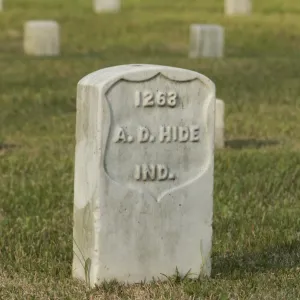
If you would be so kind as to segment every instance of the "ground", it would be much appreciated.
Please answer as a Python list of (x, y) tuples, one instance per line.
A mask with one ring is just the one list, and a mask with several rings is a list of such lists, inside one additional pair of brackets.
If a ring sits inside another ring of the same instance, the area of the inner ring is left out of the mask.
[[(14, 0), (4, 1), (5, 9), (0, 18), (0, 222), (0, 299), (141, 299), (300, 299), (300, 82), (300, 2), (292, 0), (253, 0), (253, 15), (246, 17), (224, 17), (222, 0), (124, 0), (122, 12), (114, 15), (97, 15), (93, 13), (90, 0)], [(141, 284), (129, 287), (115, 282), (106, 283), (92, 290), (71, 278), (72, 244), (73, 183), (76, 83), (85, 75), (103, 67), (129, 63), (146, 63), (167, 65), (191, 69), (206, 75), (217, 84), (217, 96), (226, 102), (226, 148), (215, 152), (214, 221), (213, 225), (212, 276), (195, 281), (174, 276), (165, 283)], [(62, 55), (57, 58), (36, 58), (24, 56), (22, 50), (23, 23), (30, 19), (54, 19), (60, 22)], [(188, 59), (188, 35), (190, 23), (216, 23), (225, 26), (226, 42), (225, 59)]]

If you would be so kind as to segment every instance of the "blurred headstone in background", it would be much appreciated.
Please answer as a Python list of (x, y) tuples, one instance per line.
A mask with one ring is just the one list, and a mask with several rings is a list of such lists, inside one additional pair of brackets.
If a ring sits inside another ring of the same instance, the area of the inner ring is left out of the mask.
[(224, 148), (225, 143), (224, 134), (224, 129), (225, 125), (224, 120), (224, 114), (225, 108), (224, 101), (223, 101), (220, 99), (216, 99), (215, 118), (215, 147), (218, 148)]
[(189, 56), (190, 58), (211, 57), (222, 57), (224, 49), (224, 28), (218, 25), (202, 24), (192, 24), (190, 27), (190, 47)]
[(56, 21), (48, 20), (38, 20), (34, 21), (29, 21), (25, 23), (24, 28), (24, 50), (25, 54), (39, 56), (54, 56), (59, 55), (60, 51), (60, 30), (59, 25)]
[(94, 10), (97, 13), (114, 13), (119, 11), (121, 7), (121, 0), (93, 0)]
[(246, 15), (251, 14), (252, 6), (251, 0), (225, 0), (224, 7), (225, 5), (225, 14), (228, 15)]

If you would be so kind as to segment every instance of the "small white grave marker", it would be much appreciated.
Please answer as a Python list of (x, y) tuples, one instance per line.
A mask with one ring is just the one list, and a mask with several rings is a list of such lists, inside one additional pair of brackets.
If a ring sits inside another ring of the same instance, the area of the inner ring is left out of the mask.
[(224, 49), (224, 30), (222, 26), (217, 25), (195, 24), (190, 25), (190, 49), (189, 56), (190, 58), (207, 57), (222, 57)]
[(117, 12), (120, 10), (121, 4), (121, 0), (93, 0), (94, 6), (94, 11), (98, 13), (104, 12), (102, 13), (109, 12)]
[(150, 65), (125, 65), (100, 70), (86, 76), (78, 83), (77, 96), (77, 109), (74, 202), (74, 245), (73, 276), (89, 282), (92, 286), (106, 280), (114, 279), (131, 283), (156, 278), (164, 279), (164, 275), (174, 275), (176, 267), (182, 276), (189, 272), (192, 277), (210, 274), (211, 262), (210, 258), (212, 237), (214, 149), (215, 86), (208, 78), (196, 72), (170, 67)]
[(225, 143), (224, 136), (224, 114), (225, 106), (223, 101), (219, 99), (216, 99), (216, 107), (215, 126), (215, 147), (218, 148), (224, 148)]
[(225, 14), (230, 15), (246, 15), (251, 14), (252, 6), (252, 1), (250, 0), (225, 0)]
[(54, 56), (59, 55), (60, 51), (60, 31), (58, 23), (54, 21), (48, 21), (41, 20), (37, 21), (29, 21), (25, 23), (24, 30), (24, 50), (25, 54), (39, 56)]

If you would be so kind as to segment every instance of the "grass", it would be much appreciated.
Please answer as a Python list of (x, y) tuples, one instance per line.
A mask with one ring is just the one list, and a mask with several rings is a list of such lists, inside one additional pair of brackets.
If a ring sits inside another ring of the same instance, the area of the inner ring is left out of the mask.
[[(92, 12), (90, 0), (14, 0), (5, 2), (5, 10), (0, 17), (0, 153), (0, 299), (138, 299), (300, 299), (300, 83), (300, 2), (292, 0), (253, 0), (254, 13), (248, 17), (226, 17), (223, 13), (223, 0), (210, 1), (202, 0), (125, 0), (122, 12), (115, 15), (96, 15)], [(226, 102), (226, 149), (217, 151), (215, 158), (214, 233), (211, 278), (194, 281), (173, 276), (166, 283), (158, 282), (126, 286), (116, 282), (105, 283), (91, 291), (71, 277), (74, 146), (76, 83), (85, 75), (100, 68), (126, 63), (149, 63), (188, 68), (205, 74), (217, 84), (217, 96)], [(27, 19), (55, 19), (62, 25), (62, 56), (55, 58), (37, 58), (24, 56), (22, 50), (22, 27)], [(191, 60), (187, 58), (189, 24), (194, 23), (218, 23), (226, 28), (226, 55), (224, 59)]]

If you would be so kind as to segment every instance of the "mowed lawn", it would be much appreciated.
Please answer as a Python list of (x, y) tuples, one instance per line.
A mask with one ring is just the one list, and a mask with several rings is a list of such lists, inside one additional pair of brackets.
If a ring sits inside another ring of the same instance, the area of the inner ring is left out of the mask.
[[(253, 0), (253, 15), (246, 17), (225, 17), (223, 11), (223, 0), (125, 0), (121, 13), (97, 15), (92, 12), (91, 0), (6, 0), (5, 11), (0, 14), (0, 255), (0, 299), (94, 299), (256, 299), (300, 299), (300, 0)], [(174, 276), (165, 283), (142, 284), (127, 286), (114, 282), (106, 283), (92, 290), (71, 278), (72, 247), (73, 179), (75, 136), (76, 84), (85, 75), (100, 68), (127, 63), (147, 63), (175, 66), (194, 70), (206, 75), (216, 83), (218, 97), (226, 102), (226, 148), (215, 153), (214, 230), (212, 257), (212, 276), (195, 281)], [(23, 23), (31, 19), (55, 19), (61, 24), (62, 56), (55, 58), (37, 58), (24, 56), (22, 49)], [(201, 59), (191, 60), (187, 58), (190, 23), (216, 23), (225, 26), (226, 42), (224, 59)]]

